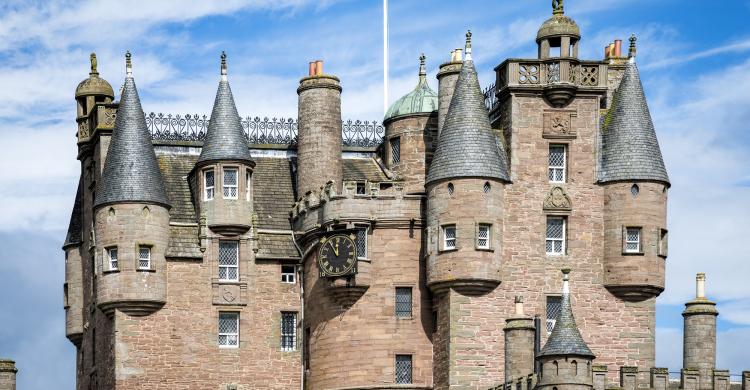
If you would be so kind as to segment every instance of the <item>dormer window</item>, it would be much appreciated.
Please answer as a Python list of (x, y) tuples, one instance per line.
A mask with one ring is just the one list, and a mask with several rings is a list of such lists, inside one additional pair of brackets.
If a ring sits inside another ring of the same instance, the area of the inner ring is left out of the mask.
[(359, 182), (360, 181), (356, 182), (356, 194), (359, 195), (366, 195), (366, 182), (363, 181)]
[(215, 181), (214, 170), (204, 170), (204, 200), (208, 201), (214, 198)]
[(238, 172), (237, 168), (223, 168), (223, 197), (226, 199), (237, 199), (238, 193)]

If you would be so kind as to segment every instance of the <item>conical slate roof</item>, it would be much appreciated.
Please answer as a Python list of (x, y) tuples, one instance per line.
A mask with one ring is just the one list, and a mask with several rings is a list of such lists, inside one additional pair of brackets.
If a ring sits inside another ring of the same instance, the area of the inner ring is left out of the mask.
[(426, 77), (425, 60), (425, 56), (421, 54), (420, 59), (419, 81), (416, 87), (412, 91), (398, 99), (395, 103), (392, 104), (385, 115), (384, 120), (399, 116), (421, 113), (430, 113), (438, 109), (438, 95), (430, 88)]
[(76, 245), (82, 243), (82, 218), (83, 196), (83, 187), (82, 178), (79, 178), (79, 182), (73, 207), (65, 240), (63, 244), (63, 248), (72, 245)]
[(603, 130), (601, 171), (599, 179), (601, 183), (616, 181), (644, 180), (659, 181), (669, 184), (669, 178), (663, 160), (637, 67), (633, 57), (627, 66), (619, 87), (614, 95), (611, 107), (605, 119)]
[(222, 54), (221, 78), (218, 88), (206, 136), (201, 153), (197, 162), (220, 160), (238, 160), (252, 162), (248, 144), (226, 75), (226, 55)]
[(170, 206), (166, 193), (163, 181), (149, 133), (134, 80), (130, 68), (130, 54), (127, 55), (128, 70), (123, 89), (112, 135), (101, 179), (98, 185), (94, 207), (121, 202), (138, 202), (153, 203)]
[(480, 177), (509, 181), (506, 153), (490, 127), (489, 118), (471, 54), (470, 41), (467, 41), (466, 57), (456, 83), (454, 92), (439, 139), (438, 145), (426, 179), (426, 184), (445, 179), (461, 177)]
[(564, 282), (561, 306), (561, 309), (556, 319), (555, 325), (545, 345), (538, 356), (560, 356), (571, 355), (595, 358), (595, 355), (591, 351), (583, 339), (576, 324), (571, 307), (568, 283), (568, 273), (564, 271)]

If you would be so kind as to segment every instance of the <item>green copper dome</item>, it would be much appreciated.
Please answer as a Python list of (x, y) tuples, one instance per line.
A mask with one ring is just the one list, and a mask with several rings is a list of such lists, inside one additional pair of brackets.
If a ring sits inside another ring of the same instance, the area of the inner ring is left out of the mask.
[(385, 121), (398, 116), (421, 113), (430, 113), (438, 109), (438, 94), (432, 90), (427, 83), (425, 65), (425, 57), (423, 54), (420, 58), (419, 82), (414, 90), (400, 98), (390, 106), (384, 118)]

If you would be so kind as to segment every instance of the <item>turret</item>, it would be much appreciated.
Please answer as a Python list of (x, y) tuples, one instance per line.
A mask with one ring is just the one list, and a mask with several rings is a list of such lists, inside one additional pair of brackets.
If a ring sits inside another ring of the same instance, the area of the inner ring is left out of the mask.
[(696, 277), (696, 297), (685, 304), (685, 309), (682, 314), (684, 318), (683, 351), (683, 368), (697, 370), (699, 374), (698, 389), (713, 390), (713, 372), (715, 368), (716, 354), (716, 320), (718, 313), (715, 303), (707, 299), (705, 292), (705, 284), (706, 278), (704, 273), (698, 273)]
[(424, 182), (428, 164), (433, 152), (433, 140), (436, 135), (438, 102), (438, 96), (428, 85), (426, 76), (425, 57), (422, 53), (420, 57), (419, 80), (414, 90), (397, 100), (389, 109), (386, 114), (383, 122), (385, 126), (385, 162), (387, 167), (396, 174), (398, 179), (403, 181), (405, 193), (424, 193)]
[(534, 319), (524, 313), (523, 300), (521, 296), (515, 296), (515, 313), (510, 317), (506, 319), (506, 324), (504, 328), (505, 338), (505, 353), (504, 357), (505, 367), (504, 373), (506, 382), (525, 376), (534, 372), (534, 352), (535, 334)]
[(502, 230), (504, 184), (509, 181), (505, 152), (492, 131), (471, 54), (471, 32), (467, 33), (466, 56), (458, 78), (439, 142), (426, 179), (428, 198), (427, 222), (428, 228), (428, 244), (427, 284), (436, 293), (452, 288), (470, 294), (482, 294), (494, 289), (500, 282), (500, 247)]
[(104, 79), (99, 77), (96, 53), (90, 53), (90, 63), (91, 69), (88, 77), (79, 83), (75, 92), (75, 98), (77, 105), (77, 109), (76, 120), (78, 128), (78, 138), (83, 139), (88, 138), (90, 134), (89, 124), (87, 118), (97, 103), (110, 104), (114, 98), (114, 93), (110, 84)]
[(446, 116), (452, 99), (459, 73), (463, 64), (462, 51), (464, 49), (458, 48), (450, 52), (450, 60), (440, 65), (437, 75), (438, 83), (438, 97), (439, 101), (438, 116), (438, 128), (437, 133), (438, 139), (444, 125)]
[(81, 252), (82, 238), (83, 196), (83, 177), (80, 177), (67, 233), (62, 248), (65, 253), (65, 282), (63, 286), (64, 306), (66, 317), (66, 336), (74, 345), (79, 346), (81, 342), (83, 331), (83, 300), (82, 275), (82, 256)]
[(115, 123), (94, 205), (96, 284), (96, 301), (99, 308), (110, 316), (117, 309), (131, 315), (147, 315), (165, 304), (166, 284), (166, 264), (164, 256), (167, 246), (169, 230), (169, 202), (156, 158), (132, 73), (131, 55), (126, 53), (126, 76)]
[(541, 372), (537, 386), (538, 390), (550, 389), (565, 390), (588, 390), (593, 388), (593, 383), (591, 363), (595, 357), (583, 339), (577, 326), (572, 312), (569, 282), (570, 269), (563, 269), (563, 283), (561, 305), (561, 309), (556, 319), (555, 325), (545, 345), (537, 357), (541, 365)]
[(194, 198), (199, 210), (199, 215), (205, 216), (208, 227), (216, 233), (232, 235), (246, 232), (251, 226), (253, 209), (252, 194), (252, 174), (255, 163), (252, 159), (246, 138), (228, 80), (226, 53), (221, 53), (220, 80), (205, 140), (199, 157), (194, 168), (190, 174)]
[(553, 0), (553, 16), (545, 21), (539, 29), (537, 34), (536, 41), (538, 45), (538, 51), (539, 59), (558, 58), (578, 58), (578, 44), (580, 40), (580, 30), (576, 22), (571, 18), (564, 14), (563, 0)]
[(13, 360), (4, 359), (0, 359), (0, 390), (16, 390), (16, 375), (18, 371)]
[(635, 62), (635, 46), (632, 38), (630, 59), (619, 87), (615, 93), (611, 107), (605, 118), (603, 129), (599, 182), (604, 187), (605, 267), (605, 285), (611, 293), (624, 300), (640, 301), (657, 296), (664, 290), (664, 268), (667, 255), (667, 234), (666, 225), (667, 191), (670, 184)]
[(336, 192), (340, 193), (342, 177), (342, 155), (341, 88), (339, 80), (336, 76), (323, 74), (323, 61), (310, 62), (310, 71), (308, 76), (301, 79), (297, 92), (299, 97), (298, 102), (297, 190), (297, 196), (302, 198), (308, 191), (318, 190), (332, 181)]

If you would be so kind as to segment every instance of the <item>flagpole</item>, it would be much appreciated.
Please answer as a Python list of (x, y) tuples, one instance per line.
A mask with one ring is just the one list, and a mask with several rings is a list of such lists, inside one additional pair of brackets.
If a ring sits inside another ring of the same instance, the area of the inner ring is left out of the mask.
[(388, 61), (388, 0), (383, 0), (383, 54), (384, 68), (383, 83), (384, 87), (383, 106), (384, 114), (388, 109)]

